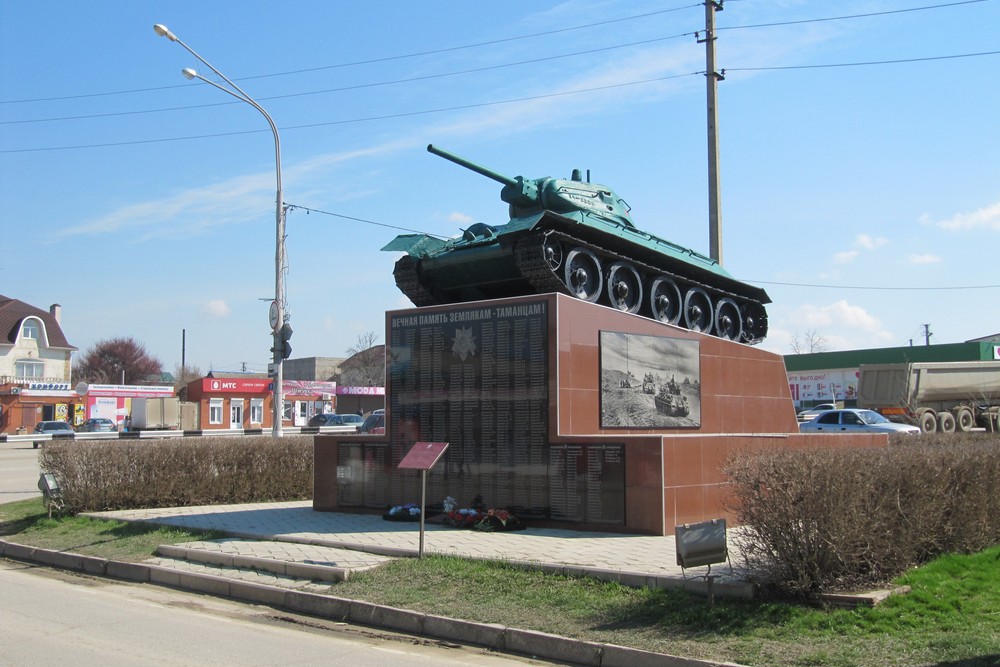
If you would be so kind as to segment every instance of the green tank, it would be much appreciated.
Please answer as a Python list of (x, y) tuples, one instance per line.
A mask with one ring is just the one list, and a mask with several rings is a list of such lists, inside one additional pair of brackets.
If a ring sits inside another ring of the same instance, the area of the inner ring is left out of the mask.
[(721, 338), (753, 344), (762, 341), (767, 334), (766, 291), (734, 279), (715, 260), (636, 228), (627, 205), (611, 188), (584, 180), (576, 169), (570, 179), (509, 177), (498, 173), (430, 144), (426, 150), (503, 184), (500, 198), (509, 205), (509, 221), (503, 225), (472, 224), (458, 237), (446, 240), (424, 234), (399, 235), (381, 250), (407, 253), (395, 263), (394, 276), (398, 288), (418, 307), (553, 292), (562, 293)]

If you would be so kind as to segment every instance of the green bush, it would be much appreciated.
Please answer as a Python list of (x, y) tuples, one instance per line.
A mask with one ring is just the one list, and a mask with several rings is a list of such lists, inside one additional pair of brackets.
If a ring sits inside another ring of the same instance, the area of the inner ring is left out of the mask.
[(60, 485), (67, 510), (73, 513), (85, 511), (299, 500), (312, 498), (313, 468), (313, 435), (276, 438), (265, 436), (210, 436), (180, 439), (52, 442), (45, 444), (39, 456), (41, 470), (54, 473)]
[(825, 591), (883, 583), (909, 569), (944, 553), (971, 553), (1000, 543), (1000, 440), (995, 434), (940, 434), (934, 435), (894, 437), (886, 448), (820, 448), (809, 450), (741, 453), (726, 463), (726, 473), (732, 481), (731, 507), (743, 528), (736, 539), (748, 568), (781, 590), (809, 597)]

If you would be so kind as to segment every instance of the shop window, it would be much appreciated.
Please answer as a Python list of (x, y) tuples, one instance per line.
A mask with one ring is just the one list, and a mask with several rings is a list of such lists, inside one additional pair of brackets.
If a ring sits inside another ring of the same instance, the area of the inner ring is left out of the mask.
[(293, 417), (293, 405), (291, 401), (284, 401), (283, 404), (282, 421), (291, 421)]
[(264, 406), (264, 399), (251, 399), (250, 412), (250, 424), (263, 424)]
[(19, 378), (40, 378), (44, 377), (44, 362), (35, 360), (21, 360), (15, 362), (15, 376)]
[(209, 406), (209, 424), (222, 424), (223, 419), (223, 399), (219, 398), (211, 398)]

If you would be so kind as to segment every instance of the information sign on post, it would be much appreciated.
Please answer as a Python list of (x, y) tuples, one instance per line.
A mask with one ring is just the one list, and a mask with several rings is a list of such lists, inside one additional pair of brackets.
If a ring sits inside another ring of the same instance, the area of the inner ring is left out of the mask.
[(439, 460), (449, 446), (448, 442), (416, 442), (398, 464), (398, 469), (412, 469), (421, 471), (421, 492), (419, 530), (419, 546), (418, 557), (422, 559), (424, 549), (426, 490), (426, 474)]

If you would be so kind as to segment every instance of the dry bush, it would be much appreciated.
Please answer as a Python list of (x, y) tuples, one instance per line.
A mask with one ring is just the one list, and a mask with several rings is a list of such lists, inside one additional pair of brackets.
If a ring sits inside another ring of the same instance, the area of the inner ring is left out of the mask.
[(992, 434), (942, 434), (935, 436), (895, 437), (886, 448), (824, 448), (739, 454), (728, 461), (725, 470), (732, 482), (731, 508), (745, 529), (737, 539), (747, 566), (768, 582), (787, 592), (808, 596), (830, 590), (882, 583), (912, 567), (947, 552), (970, 553), (1000, 542), (1000, 439)]
[(141, 508), (297, 500), (311, 498), (313, 477), (313, 439), (312, 435), (275, 438), (264, 436), (208, 436), (186, 439), (51, 442), (46, 444), (38, 456), (42, 470), (54, 473), (60, 485), (67, 509), (72, 512)]

